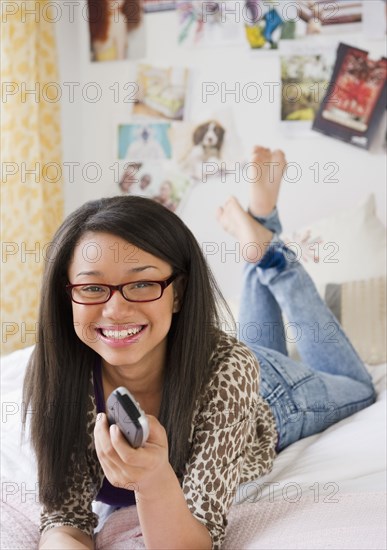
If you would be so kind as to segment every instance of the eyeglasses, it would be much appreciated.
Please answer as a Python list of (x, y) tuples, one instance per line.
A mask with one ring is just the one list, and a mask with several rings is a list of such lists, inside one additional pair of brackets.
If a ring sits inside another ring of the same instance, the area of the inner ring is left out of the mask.
[(133, 302), (148, 302), (155, 301), (161, 298), (166, 288), (177, 278), (178, 274), (172, 274), (168, 279), (161, 281), (140, 281), (125, 283), (118, 285), (111, 285), (95, 283), (79, 284), (66, 284), (66, 290), (74, 303), (85, 305), (93, 305), (105, 303), (109, 301), (114, 292), (118, 290), (126, 301)]

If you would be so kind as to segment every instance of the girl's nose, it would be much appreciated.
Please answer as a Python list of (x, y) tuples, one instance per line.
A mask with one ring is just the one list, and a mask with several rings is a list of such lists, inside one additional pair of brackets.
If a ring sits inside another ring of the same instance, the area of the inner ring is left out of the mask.
[(105, 303), (103, 312), (104, 316), (113, 319), (122, 320), (123, 315), (128, 316), (128, 314), (136, 308), (136, 303), (127, 301), (118, 290), (114, 290), (112, 295), (108, 302)]

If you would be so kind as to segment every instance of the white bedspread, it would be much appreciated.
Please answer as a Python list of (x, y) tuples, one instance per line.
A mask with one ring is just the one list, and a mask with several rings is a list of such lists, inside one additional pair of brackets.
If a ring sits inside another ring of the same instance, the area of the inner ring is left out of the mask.
[[(378, 394), (377, 402), (368, 408), (336, 424), (324, 432), (297, 442), (282, 452), (277, 458), (272, 472), (252, 483), (240, 487), (230, 514), (225, 549), (346, 549), (383, 549), (387, 547), (386, 532), (386, 364), (370, 368)], [(21, 391), (25, 365), (31, 349), (26, 349), (14, 353), (2, 359), (1, 379), (2, 385), (2, 420), (1, 424), (2, 452), (2, 532), (1, 549), (33, 549), (37, 543), (37, 490), (34, 460), (28, 444), (20, 445)], [(119, 511), (110, 516), (97, 537), (97, 549), (102, 550), (144, 548), (135, 509)]]

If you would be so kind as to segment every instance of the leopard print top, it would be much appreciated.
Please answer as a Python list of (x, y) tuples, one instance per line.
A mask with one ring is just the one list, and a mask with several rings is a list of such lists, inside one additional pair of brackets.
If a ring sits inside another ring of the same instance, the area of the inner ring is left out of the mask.
[[(259, 394), (259, 366), (255, 357), (247, 347), (224, 333), (220, 339), (212, 357), (213, 375), (198, 403), (194, 415), (190, 437), (191, 450), (182, 482), (182, 489), (192, 514), (208, 528), (214, 549), (221, 547), (227, 523), (227, 514), (239, 484), (254, 480), (271, 470), (275, 454), (277, 435), (274, 417), (267, 403)], [(98, 523), (98, 516), (92, 511), (92, 503), (101, 488), (104, 475), (95, 451), (93, 433), (96, 415), (96, 406), (93, 389), (91, 385), (88, 419), (88, 470), (82, 469), (75, 456), (73, 462), (73, 475), (67, 491), (63, 496), (63, 504), (59, 510), (49, 513), (43, 508), (41, 515), (41, 533), (53, 527), (66, 525), (78, 528), (91, 536)]]

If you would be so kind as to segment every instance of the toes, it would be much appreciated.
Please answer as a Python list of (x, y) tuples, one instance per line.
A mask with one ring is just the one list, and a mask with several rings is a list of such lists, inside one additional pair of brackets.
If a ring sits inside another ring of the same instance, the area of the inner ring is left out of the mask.
[(285, 157), (285, 153), (281, 149), (278, 149), (274, 150), (272, 154), (276, 156), (280, 156)]
[(270, 149), (261, 147), (255, 147), (252, 157), (253, 162), (261, 163), (266, 161), (271, 157), (271, 153)]
[(225, 202), (223, 206), (218, 208), (216, 212), (216, 217), (218, 221), (223, 222), (231, 217), (233, 217), (236, 212), (240, 210), (243, 210), (241, 204), (235, 196), (230, 196)]
[(254, 147), (253, 152), (254, 155), (263, 155), (268, 154), (270, 153), (270, 149), (259, 146), (255, 146), (257, 147)]
[(224, 208), (222, 207), (218, 207), (215, 214), (216, 216), (216, 218), (219, 222), (222, 217), (224, 213)]
[(242, 208), (238, 199), (234, 196), (230, 196), (226, 202), (225, 204), (225, 208), (231, 209), (235, 209), (237, 207)]

